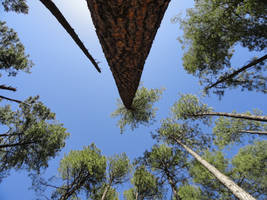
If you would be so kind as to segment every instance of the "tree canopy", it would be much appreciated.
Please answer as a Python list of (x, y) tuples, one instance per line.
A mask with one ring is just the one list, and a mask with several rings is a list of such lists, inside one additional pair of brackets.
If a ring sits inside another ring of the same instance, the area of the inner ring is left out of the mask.
[(0, 2), (1, 2), (5, 10), (5, 11), (9, 12), (7, 11), (14, 11), (18, 13), (26, 13), (24, 14), (28, 13), (28, 6), (26, 2), (26, 0), (1, 0)]
[[(123, 194), (124, 200), (143, 200), (162, 199), (183, 200), (211, 200), (220, 199), (262, 200), (267, 198), (267, 142), (264, 138), (267, 134), (267, 116), (259, 110), (223, 112), (219, 112), (219, 107), (212, 108), (194, 94), (181, 94), (170, 110), (170, 114), (163, 117), (161, 121), (151, 134), (153, 141), (146, 149), (143, 154), (133, 158), (122, 152), (110, 155), (111, 151), (106, 149), (108, 156), (103, 155), (100, 149), (93, 143), (78, 150), (71, 150), (65, 153), (58, 166), (58, 173), (50, 178), (44, 173), (51, 159), (56, 157), (58, 153), (65, 145), (65, 141), (69, 134), (62, 124), (56, 120), (56, 114), (40, 101), (39, 96), (29, 97), (24, 101), (10, 98), (0, 95), (0, 182), (15, 170), (26, 170), (32, 179), (32, 187), (37, 193), (37, 199), (72, 200), (84, 199), (99, 200), (118, 200)], [(263, 1), (257, 0), (234, 1), (230, 0), (197, 0), (194, 8), (188, 10), (186, 19), (179, 19), (184, 32), (183, 44), (186, 51), (183, 58), (185, 71), (199, 78), (206, 94), (212, 89), (217, 94), (222, 95), (227, 88), (241, 87), (242, 90), (246, 89), (266, 93), (266, 49), (266, 14), (267, 8)], [(126, 90), (122, 92), (128, 102), (118, 101), (117, 108), (111, 117), (118, 117), (118, 125), (121, 133), (125, 132), (127, 126), (133, 131), (141, 125), (149, 126), (156, 122), (156, 104), (163, 93), (163, 89), (148, 89), (142, 86), (138, 89), (132, 103), (132, 95), (136, 90), (135, 85), (128, 84), (131, 91)], [(160, 1), (155, 0), (142, 2), (144, 6), (132, 13), (133, 7), (122, 8), (123, 2), (118, 0), (117, 4), (93, 1), (86, 1), (96, 20), (103, 21), (102, 28), (109, 25), (127, 25), (127, 30), (132, 31), (127, 20), (122, 23), (117, 22), (126, 14), (121, 11), (126, 9), (135, 27), (143, 21), (142, 26), (149, 26), (149, 18), (153, 19), (159, 26), (160, 15), (154, 12), (141, 19), (131, 18), (135, 16), (141, 16), (158, 3), (163, 5), (156, 8), (163, 14), (169, 1)], [(15, 78), (20, 71), (29, 73), (33, 65), (16, 32), (8, 27), (5, 22), (0, 21), (0, 77)], [(74, 40), (99, 71), (98, 66), (64, 16), (52, 0), (39, 0), (53, 15)], [(125, 54), (122, 51), (110, 60), (117, 84), (125, 88), (124, 81), (136, 83), (140, 81), (124, 71), (119, 77), (114, 66), (122, 66), (123, 58), (133, 66), (144, 67), (134, 62), (130, 57), (123, 57), (119, 62), (117, 58)], [(4, 10), (27, 14), (29, 9), (26, 0), (0, 0)], [(244, 67), (232, 66), (232, 58), (238, 45), (249, 50), (253, 54), (257, 53), (258, 57), (252, 57), (243, 61)], [(119, 36), (129, 37), (125, 31), (113, 28), (115, 35), (110, 41), (116, 37), (118, 49), (111, 48), (113, 52), (104, 52), (106, 56), (122, 49)], [(0, 90), (16, 91), (16, 88), (2, 84)], [(99, 11), (105, 7), (110, 8), (106, 12), (105, 20)], [(18, 103), (8, 105), (3, 99)], [(106, 141), (120, 146), (120, 141), (111, 141)], [(134, 146), (134, 151), (140, 150), (140, 144)], [(141, 75), (141, 70), (131, 73)], [(140, 3), (135, 7), (141, 6), (141, 1), (131, 1)], [(101, 134), (101, 140), (108, 140)], [(146, 55), (137, 54), (143, 59)], [(105, 36), (112, 32), (110, 28)], [(151, 34), (146, 27), (146, 34)], [(124, 80), (117, 79), (122, 75)], [(109, 12), (116, 16), (108, 16)], [(105, 33), (97, 32), (100, 36)], [(101, 126), (106, 124), (101, 121)], [(139, 36), (145, 38), (145, 34)]]
[(137, 91), (134, 99), (132, 105), (131, 109), (127, 109), (120, 100), (118, 100), (117, 107), (117, 109), (110, 115), (113, 117), (120, 117), (118, 124), (122, 134), (125, 130), (125, 126), (128, 125), (130, 126), (131, 130), (133, 130), (139, 126), (140, 124), (145, 125), (150, 125), (154, 120), (156, 114), (157, 108), (153, 108), (153, 104), (159, 100), (162, 94), (163, 90), (164, 89), (150, 89), (150, 90), (144, 87), (140, 87)]
[[(266, 69), (265, 63), (267, 55), (252, 64), (250, 72), (245, 68), (239, 71), (239, 66), (232, 66), (231, 59), (234, 53), (233, 49), (236, 45), (240, 45), (252, 51), (264, 52), (266, 48), (266, 32), (267, 28), (266, 23), (266, 14), (267, 8), (265, 2), (260, 0), (248, 0), (244, 1), (238, 0), (234, 1), (222, 0), (199, 0), (195, 2), (195, 6), (187, 11), (187, 18), (178, 20), (181, 22), (181, 27), (184, 32), (183, 38), (181, 40), (186, 50), (183, 59), (183, 66), (187, 72), (199, 78), (201, 84), (205, 87), (206, 91), (210, 89), (212, 84), (219, 80), (224, 80), (218, 85), (214, 85), (215, 89), (215, 93), (222, 95), (226, 88), (241, 86), (242, 89), (254, 90), (266, 93), (266, 75), (264, 72)], [(244, 59), (243, 63), (250, 62), (256, 58), (252, 58), (249, 61)], [(234, 74), (233, 77), (229, 75)]]
[(0, 134), (0, 173), (6, 173), (12, 169), (23, 169), (39, 171), (40, 169), (48, 167), (48, 161), (56, 156), (59, 151), (65, 146), (65, 138), (69, 135), (63, 125), (57, 122), (55, 117), (55, 113), (51, 112), (42, 102), (38, 101), (38, 96), (36, 97), (29, 97), (27, 100), (20, 104), (19, 109), (12, 111), (10, 106), (8, 105), (0, 107), (0, 124), (7, 129), (6, 133)]

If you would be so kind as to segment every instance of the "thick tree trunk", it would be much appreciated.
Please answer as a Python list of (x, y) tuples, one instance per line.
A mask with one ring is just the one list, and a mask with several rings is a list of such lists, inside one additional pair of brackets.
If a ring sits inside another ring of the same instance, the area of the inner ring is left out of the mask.
[(244, 133), (252, 134), (263, 135), (267, 135), (267, 131), (260, 131), (246, 130), (242, 130), (239, 132)]
[(242, 200), (257, 200), (249, 194), (232, 181), (231, 179), (223, 174), (212, 165), (202, 158), (195, 152), (184, 144), (178, 139), (176, 138), (172, 138), (187, 151), (199, 162), (209, 171), (223, 184), (239, 199)]
[(86, 56), (92, 63), (99, 73), (101, 72), (100, 67), (99, 69), (98, 65), (95, 60), (88, 51), (73, 29), (60, 11), (54, 3), (50, 0), (40, 0), (43, 4), (53, 15), (63, 27), (69, 34), (75, 42), (80, 48)]
[(96, 32), (108, 63), (115, 79), (123, 103), (127, 109), (130, 109), (134, 97), (139, 84), (144, 64), (152, 45), (154, 39), (170, 0), (87, 0), (88, 7), (90, 11), (92, 19), (96, 29)]
[(234, 118), (238, 118), (242, 119), (258, 121), (265, 122), (267, 122), (267, 116), (259, 116), (255, 115), (239, 114), (234, 113), (218, 112), (205, 112), (207, 113), (202, 113), (190, 115), (188, 115), (193, 117), (210, 116), (222, 116)]
[(250, 68), (250, 67), (254, 67), (257, 64), (265, 60), (266, 58), (267, 60), (267, 55), (264, 55), (264, 56), (258, 59), (253, 61), (247, 65), (235, 71), (231, 74), (221, 77), (218, 81), (205, 88), (204, 90), (207, 91), (212, 88), (217, 86), (217, 85), (226, 81), (230, 79), (231, 79), (236, 76), (240, 73)]

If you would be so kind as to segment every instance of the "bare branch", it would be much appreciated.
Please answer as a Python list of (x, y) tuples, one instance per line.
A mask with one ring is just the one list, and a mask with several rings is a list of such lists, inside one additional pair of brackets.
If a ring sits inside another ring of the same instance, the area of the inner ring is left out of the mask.
[(16, 88), (10, 86), (0, 85), (0, 89), (14, 91), (15, 93), (16, 89)]
[(100, 74), (101, 72), (101, 71), (97, 63), (94, 58), (93, 58), (77, 35), (74, 30), (70, 25), (63, 15), (54, 3), (50, 0), (40, 0), (43, 4), (53, 15), (64, 28), (69, 34), (76, 43), (87, 57), (92, 63), (95, 67)]
[(227, 80), (231, 79), (236, 76), (240, 73), (246, 70), (251, 67), (253, 67), (257, 64), (267, 59), (267, 54), (262, 57), (258, 59), (254, 60), (247, 65), (237, 70), (236, 70), (232, 73), (228, 75), (224, 76), (220, 78), (219, 79), (219, 80), (209, 86), (205, 87), (204, 90), (205, 91), (207, 91), (212, 88), (223, 82), (227, 81)]
[(19, 100), (14, 99), (6, 97), (0, 95), (0, 98), (11, 101), (18, 103), (25, 103)]
[(245, 133), (253, 134), (262, 135), (267, 135), (267, 131), (260, 131), (246, 130), (240, 130), (240, 132)]

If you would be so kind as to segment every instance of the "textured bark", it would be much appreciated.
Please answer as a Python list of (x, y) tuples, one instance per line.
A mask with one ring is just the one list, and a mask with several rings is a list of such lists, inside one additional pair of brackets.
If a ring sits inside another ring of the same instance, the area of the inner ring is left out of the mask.
[(195, 152), (184, 144), (179, 140), (176, 138), (172, 138), (187, 151), (199, 162), (209, 171), (223, 184), (239, 199), (242, 200), (257, 200), (249, 194), (236, 184), (228, 177), (223, 174), (217, 169), (212, 165), (202, 158)]
[(53, 15), (63, 27), (69, 34), (75, 42), (80, 48), (86, 56), (92, 63), (99, 73), (101, 72), (100, 67), (99, 69), (98, 65), (95, 60), (88, 51), (73, 29), (60, 11), (54, 3), (50, 0), (40, 0), (43, 4)]
[(207, 113), (202, 113), (190, 115), (190, 116), (194, 117), (209, 116), (221, 116), (235, 118), (250, 120), (265, 122), (267, 122), (267, 116), (259, 116), (255, 115), (239, 114), (233, 113), (217, 112), (205, 112)]
[(122, 100), (126, 108), (130, 109), (134, 97), (139, 84), (145, 61), (149, 53), (154, 39), (170, 0), (87, 0), (88, 7), (91, 13), (92, 19), (96, 29), (97, 34), (106, 58), (114, 77)]
[(207, 91), (212, 88), (217, 86), (219, 84), (225, 82), (230, 79), (234, 78), (236, 76), (240, 73), (250, 68), (255, 66), (257, 64), (261, 62), (262, 62), (267, 59), (267, 54), (262, 57), (258, 59), (253, 61), (247, 65), (239, 69), (228, 75), (221, 77), (219, 80), (207, 87), (204, 89)]

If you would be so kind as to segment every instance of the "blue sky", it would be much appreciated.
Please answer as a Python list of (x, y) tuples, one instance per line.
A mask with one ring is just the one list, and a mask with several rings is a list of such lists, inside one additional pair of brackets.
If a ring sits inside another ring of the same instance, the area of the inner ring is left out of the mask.
[[(94, 142), (104, 155), (109, 156), (115, 153), (125, 152), (132, 159), (140, 155), (155, 143), (150, 136), (150, 132), (159, 126), (159, 120), (168, 116), (170, 106), (178, 99), (178, 93), (189, 93), (200, 94), (200, 89), (197, 78), (187, 74), (182, 67), (182, 50), (177, 38), (181, 33), (178, 24), (172, 24), (170, 19), (187, 8), (192, 7), (194, 1), (190, 0), (179, 1), (175, 0), (171, 2), (156, 36), (151, 50), (146, 62), (141, 80), (144, 86), (150, 88), (166, 88), (162, 98), (156, 105), (159, 109), (156, 123), (150, 127), (141, 127), (132, 132), (128, 130), (122, 136), (116, 124), (118, 119), (111, 119), (110, 114), (116, 109), (116, 100), (119, 96), (115, 83), (106, 61), (97, 37), (86, 4), (85, 0), (71, 0), (65, 1), (55, 0), (55, 2), (78, 34), (90, 52), (100, 63), (103, 73), (99, 74), (70, 37), (45, 7), (38, 1), (28, 1), (30, 9), (29, 15), (0, 12), (1, 20), (7, 21), (7, 25), (17, 31), (20, 38), (35, 65), (31, 74), (19, 73), (16, 78), (3, 79), (5, 84), (16, 86), (18, 90), (16, 93), (1, 91), (1, 94), (22, 100), (30, 96), (40, 95), (41, 99), (56, 115), (58, 120), (63, 123), (71, 134), (64, 148), (55, 159), (51, 161), (46, 173), (48, 177), (57, 174), (57, 167), (61, 158), (72, 149), (77, 150)], [(242, 92), (238, 89), (227, 92), (221, 102), (214, 94), (204, 100), (218, 111), (229, 112), (234, 111), (243, 112), (257, 108), (267, 114), (266, 99), (262, 94), (251, 92)], [(24, 171), (12, 171), (11, 175), (0, 184), (0, 200), (14, 200), (18, 199), (25, 200), (33, 199), (35, 196), (33, 191), (27, 189), (31, 186), (31, 182)], [(241, 67), (253, 55), (242, 48), (237, 48), (237, 53), (233, 59), (233, 64)]]

